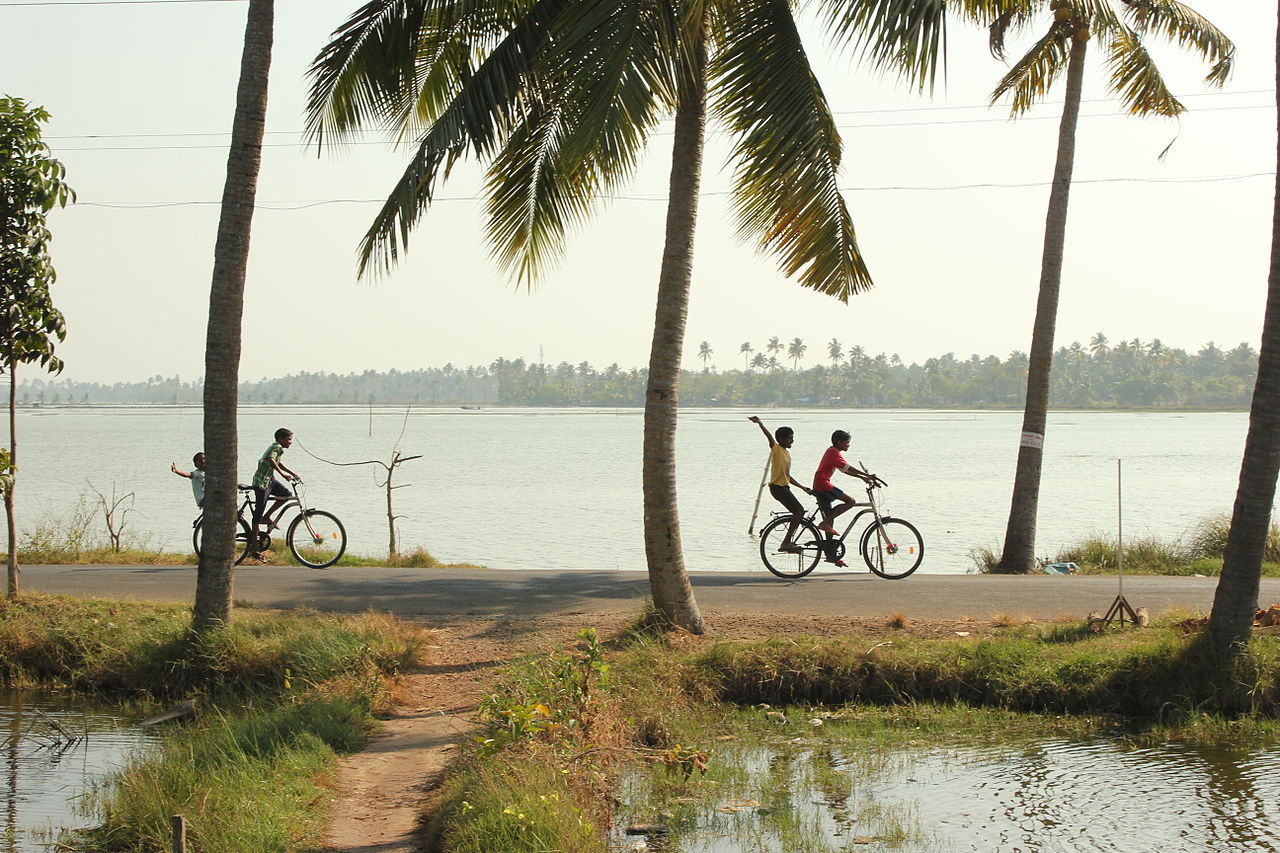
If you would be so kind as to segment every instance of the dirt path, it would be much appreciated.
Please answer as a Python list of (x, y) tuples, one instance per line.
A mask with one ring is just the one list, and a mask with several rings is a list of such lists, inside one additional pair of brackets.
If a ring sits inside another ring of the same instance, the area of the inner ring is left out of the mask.
[[(541, 620), (448, 619), (431, 621), (434, 637), (424, 656), (428, 663), (400, 680), (394, 712), (384, 720), (382, 731), (359, 753), (350, 757), (339, 769), (335, 782), (335, 804), (324, 850), (328, 853), (417, 853), (423, 849), (420, 830), (424, 812), (458, 746), (471, 730), (478, 704), (498, 668), (521, 652), (567, 642), (585, 623), (580, 615)], [(621, 616), (590, 619), (601, 631), (621, 622)]]
[[(523, 652), (567, 644), (583, 626), (595, 627), (602, 637), (609, 637), (636, 615), (636, 611), (569, 615), (541, 619), (503, 620), (458, 617), (430, 620), (435, 635), (426, 655), (429, 663), (402, 679), (394, 712), (384, 722), (384, 729), (362, 752), (349, 758), (339, 769), (335, 785), (335, 807), (324, 850), (328, 853), (422, 853), (421, 825), (432, 794), (463, 739), (471, 731), (477, 706), (500, 666)], [(991, 623), (971, 619), (918, 622), (895, 628), (885, 619), (790, 618), (726, 612), (707, 614), (714, 629), (707, 638), (688, 638), (695, 643), (733, 638), (751, 639), (783, 635), (828, 636), (856, 631), (868, 637), (887, 633), (943, 636), (959, 631), (978, 633), (992, 628)]]

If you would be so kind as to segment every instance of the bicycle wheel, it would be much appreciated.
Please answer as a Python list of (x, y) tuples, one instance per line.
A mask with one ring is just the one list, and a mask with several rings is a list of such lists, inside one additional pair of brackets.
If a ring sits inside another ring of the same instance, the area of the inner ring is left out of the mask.
[(814, 569), (822, 555), (819, 543), (822, 537), (820, 533), (811, 521), (803, 519), (798, 522), (791, 544), (796, 550), (785, 552), (782, 548), (794, 519), (789, 516), (781, 516), (768, 523), (760, 532), (760, 554), (766, 568), (780, 578), (789, 579), (802, 578)]
[[(248, 548), (249, 538), (249, 527), (241, 517), (238, 521), (235, 541), (234, 562), (235, 566), (241, 564), (245, 558)], [(198, 558), (201, 554), (203, 531), (203, 516), (195, 524), (193, 532), (193, 548)]]
[(347, 535), (341, 522), (331, 513), (318, 510), (309, 510), (295, 517), (287, 531), (287, 542), (292, 555), (303, 565), (313, 568), (325, 568), (337, 562), (346, 550)]
[[(863, 534), (860, 544), (860, 550), (870, 570), (881, 577), (888, 579), (899, 579), (907, 577), (919, 567), (924, 555), (924, 544), (921, 535), (913, 525), (901, 519), (885, 517), (878, 524), (874, 521)], [(877, 535), (877, 531), (883, 531), (883, 536)]]

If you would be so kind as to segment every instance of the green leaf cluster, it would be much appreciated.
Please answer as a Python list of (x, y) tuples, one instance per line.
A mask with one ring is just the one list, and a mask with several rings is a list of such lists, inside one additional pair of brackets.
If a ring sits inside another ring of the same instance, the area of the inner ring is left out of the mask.
[(20, 98), (0, 97), (0, 362), (10, 367), (18, 363), (36, 363), (53, 374), (61, 371), (63, 362), (55, 356), (55, 343), (66, 339), (65, 317), (54, 306), (49, 291), (56, 277), (49, 253), (50, 234), (45, 217), (54, 207), (63, 207), (76, 196), (65, 181), (65, 167), (52, 156), (41, 135), (41, 126), (50, 119), (44, 108), (30, 106)]

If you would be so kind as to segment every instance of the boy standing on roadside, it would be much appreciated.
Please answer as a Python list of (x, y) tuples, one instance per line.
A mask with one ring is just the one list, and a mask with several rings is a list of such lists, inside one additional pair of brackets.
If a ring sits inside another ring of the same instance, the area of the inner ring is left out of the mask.
[(278, 472), (286, 480), (293, 482), (301, 479), (280, 461), (284, 451), (293, 443), (293, 434), (291, 430), (280, 428), (274, 434), (275, 441), (267, 448), (260, 460), (252, 481), (255, 497), (252, 528), (253, 540), (247, 556), (252, 559), (262, 560), (262, 554), (257, 550), (259, 526), (266, 513), (266, 504), (269, 499), (283, 501), (293, 497), (293, 491), (273, 476)]
[(770, 447), (770, 475), (768, 481), (771, 496), (792, 513), (792, 522), (779, 549), (791, 553), (798, 553), (801, 549), (792, 542), (797, 527), (804, 514), (804, 507), (791, 491), (790, 486), (794, 485), (809, 495), (814, 493), (790, 476), (791, 459), (789, 449), (794, 441), (794, 430), (787, 426), (779, 427), (772, 436), (758, 416), (750, 416), (749, 420), (757, 425), (765, 435)]
[(205, 490), (205, 453), (197, 452), (193, 457), (192, 462), (194, 467), (191, 472), (184, 472), (176, 467), (176, 462), (171, 462), (171, 472), (191, 480), (193, 496), (198, 507), (202, 507)]
[[(855, 500), (832, 483), (831, 476), (838, 470), (869, 483), (875, 482), (874, 476), (847, 463), (842, 454), (850, 448), (851, 436), (847, 431), (837, 430), (831, 436), (832, 446), (827, 449), (821, 459), (814, 476), (812, 494), (817, 498), (824, 519), (817, 528), (827, 534), (828, 541), (839, 535), (833, 524), (834, 519), (855, 505)], [(826, 561), (841, 567), (847, 566), (842, 560), (831, 558), (829, 550)], [(842, 504), (838, 508), (834, 506), (838, 502)]]

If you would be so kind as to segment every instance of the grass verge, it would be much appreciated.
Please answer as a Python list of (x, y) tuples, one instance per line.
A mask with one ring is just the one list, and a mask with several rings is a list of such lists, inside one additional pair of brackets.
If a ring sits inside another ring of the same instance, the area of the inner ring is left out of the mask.
[(198, 717), (165, 733), (158, 749), (147, 753), (91, 794), (85, 808), (101, 823), (63, 839), (68, 848), (93, 853), (170, 850), (170, 815), (186, 815), (193, 848), (210, 853), (298, 849), (318, 842), (327, 810), (323, 776), (341, 754), (357, 750), (376, 724), (374, 713), (388, 702), (385, 680), (412, 661), (425, 641), (421, 633), (379, 614), (349, 617), (303, 612), (240, 610), (232, 627), (204, 635), (189, 632), (189, 607), (39, 596), (0, 601), (0, 684), (11, 687), (62, 687), (115, 699), (142, 718), (179, 700), (195, 700)]
[[(1181, 536), (1171, 541), (1149, 536), (1126, 541), (1123, 551), (1124, 571), (1135, 574), (1214, 577), (1220, 575), (1230, 520), (1228, 515), (1216, 515), (1205, 518), (1191, 527)], [(1051, 562), (1076, 562), (1081, 574), (1109, 574), (1118, 571), (1117, 542), (1112, 538), (1095, 535), (1061, 548)], [(1274, 524), (1270, 527), (1264, 558), (1262, 573), (1264, 577), (1280, 577), (1280, 529)], [(1001, 554), (991, 547), (979, 546), (970, 549), (969, 556), (979, 573), (998, 573)]]

